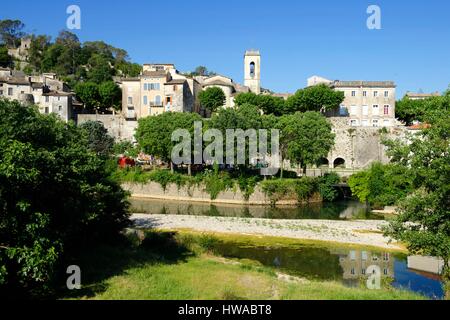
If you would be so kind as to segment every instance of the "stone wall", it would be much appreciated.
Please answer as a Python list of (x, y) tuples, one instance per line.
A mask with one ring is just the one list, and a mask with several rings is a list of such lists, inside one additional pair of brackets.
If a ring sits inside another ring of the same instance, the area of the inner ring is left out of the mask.
[[(247, 202), (238, 187), (237, 190), (228, 190), (220, 193), (215, 200), (211, 200), (210, 194), (206, 192), (203, 187), (194, 186), (188, 187), (184, 186), (179, 188), (177, 185), (173, 184), (167, 186), (165, 191), (160, 184), (155, 182), (150, 182), (145, 184), (133, 183), (125, 183), (121, 185), (125, 190), (129, 191), (133, 197), (139, 198), (162, 199), (176, 201), (185, 201), (198, 202), (219, 203), (238, 204), (261, 205), (269, 205), (271, 204), (269, 199), (261, 189), (257, 186)], [(297, 205), (297, 199), (285, 199), (277, 202), (277, 205)]]
[[(368, 167), (372, 162), (378, 161), (385, 163), (390, 162), (386, 154), (386, 148), (382, 143), (382, 138), (395, 139), (404, 138), (406, 133), (406, 129), (402, 127), (392, 127), (383, 129), (382, 127), (352, 127), (347, 125), (347, 118), (330, 118), (333, 125), (333, 132), (336, 134), (335, 145), (327, 158), (328, 164), (330, 168), (334, 168), (339, 163), (339, 159), (343, 159), (345, 162), (343, 166), (347, 169), (363, 169)], [(386, 130), (386, 133), (382, 134), (381, 130)]]
[(77, 124), (81, 124), (90, 121), (98, 121), (102, 122), (105, 127), (110, 135), (114, 137), (116, 141), (128, 140), (129, 141), (134, 141), (134, 137), (135, 131), (137, 127), (137, 121), (126, 120), (122, 115), (109, 115), (87, 114), (77, 114)]

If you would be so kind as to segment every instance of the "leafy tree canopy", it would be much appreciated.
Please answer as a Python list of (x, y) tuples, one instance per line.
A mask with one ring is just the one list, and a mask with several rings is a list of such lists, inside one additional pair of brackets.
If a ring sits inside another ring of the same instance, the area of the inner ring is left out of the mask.
[(110, 177), (111, 173), (106, 169), (105, 160), (99, 157), (88, 148), (87, 136), (72, 123), (66, 123), (58, 119), (57, 115), (41, 115), (37, 108), (21, 106), (17, 101), (0, 100), (0, 202), (0, 295), (6, 296), (45, 294), (52, 290), (52, 285), (62, 287), (66, 281), (57, 277), (65, 274), (69, 259), (74, 259), (81, 248), (116, 238), (121, 230), (129, 224), (127, 211), (126, 194)]
[(205, 109), (211, 111), (209, 112), (214, 112), (221, 107), (225, 105), (226, 99), (225, 95), (222, 89), (218, 87), (210, 87), (205, 90), (199, 93), (199, 100), (201, 104)]
[(12, 48), (17, 48), (20, 43), (20, 39), (26, 35), (23, 31), (25, 25), (19, 20), (15, 20), (8, 19), (4, 20), (0, 20), (0, 43)]
[(12, 61), (13, 61), (11, 56), (8, 54), (8, 50), (6, 46), (0, 46), (0, 67), (11, 67)]
[(259, 95), (252, 93), (241, 93), (236, 96), (234, 101), (236, 105), (240, 106), (244, 104), (251, 104), (256, 106), (266, 114), (273, 114), (277, 116), (282, 115), (285, 111), (285, 102), (283, 98), (271, 96), (272, 95)]
[(394, 163), (407, 169), (407, 174), (412, 182), (412, 191), (399, 203), (399, 215), (394, 218), (386, 230), (385, 234), (405, 243), (412, 254), (422, 254), (440, 257), (444, 260), (444, 279), (447, 284), (447, 297), (450, 297), (450, 270), (448, 266), (450, 258), (450, 146), (450, 131), (449, 112), (444, 116), (432, 118), (432, 126), (418, 134), (410, 136), (407, 142), (403, 141), (391, 141), (387, 142), (389, 153)]
[(138, 126), (135, 136), (140, 147), (148, 154), (158, 157), (167, 162), (171, 162), (171, 156), (172, 148), (179, 142), (172, 142), (171, 139), (172, 133), (177, 129), (187, 129), (192, 134), (194, 130), (194, 121), (203, 121), (200, 115), (196, 113), (165, 112), (159, 115), (139, 119)]
[(306, 165), (314, 165), (318, 163), (320, 159), (326, 157), (333, 146), (335, 136), (332, 132), (331, 124), (324, 116), (317, 112), (309, 111), (304, 113), (296, 113), (292, 115), (287, 115), (280, 117), (278, 127), (281, 131), (280, 142), (280, 147), (283, 157), (289, 159), (292, 163), (300, 165), (306, 173)]
[(295, 94), (287, 99), (286, 104), (286, 112), (290, 113), (312, 111), (323, 112), (337, 108), (338, 108), (344, 99), (344, 93), (340, 91), (336, 91), (324, 84), (313, 86), (298, 90)]
[(426, 122), (428, 117), (433, 113), (438, 112), (438, 113), (443, 112), (450, 110), (450, 96), (445, 94), (441, 97), (434, 97), (426, 99), (420, 100), (415, 100), (405, 97), (401, 100), (397, 101), (396, 106), (396, 117), (400, 120), (404, 122), (408, 125), (410, 125), (415, 121)]
[(109, 157), (112, 152), (112, 149), (114, 145), (114, 138), (108, 134), (107, 130), (101, 122), (97, 121), (87, 121), (79, 126), (82, 131), (86, 134), (89, 148), (91, 151), (95, 152), (98, 156), (106, 158)]

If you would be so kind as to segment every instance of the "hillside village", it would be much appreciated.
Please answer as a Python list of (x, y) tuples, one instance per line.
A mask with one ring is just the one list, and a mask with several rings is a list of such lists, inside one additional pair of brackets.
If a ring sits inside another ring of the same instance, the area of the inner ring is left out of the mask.
[[(70, 31), (82, 12), (78, 5), (70, 5), (67, 27), (54, 36), (26, 32), (25, 24), (16, 19), (0, 20), (0, 237), (0, 297), (4, 299), (129, 299), (246, 300), (345, 299), (450, 299), (450, 142), (450, 88), (441, 92), (408, 92), (401, 98), (397, 87), (418, 86), (424, 78), (431, 87), (446, 85), (440, 73), (442, 60), (434, 66), (434, 76), (417, 69), (409, 82), (410, 65), (396, 42), (400, 56), (386, 55), (367, 44), (349, 53), (348, 44), (358, 38), (346, 34), (334, 44), (339, 25), (306, 29), (309, 38), (287, 43), (295, 60), (288, 60), (287, 47), (278, 46), (279, 32), (252, 27), (252, 35), (242, 34), (243, 41), (215, 38), (211, 48), (206, 34), (184, 32), (178, 35), (176, 46), (186, 51), (181, 53), (164, 41), (181, 27), (180, 23), (148, 27), (147, 19), (126, 20), (103, 29), (103, 19), (96, 19), (102, 36), (111, 43), (124, 43), (143, 54), (149, 63), (135, 64), (125, 50), (103, 41), (79, 41), (97, 36), (95, 27), (86, 32)], [(202, 65), (181, 72), (181, 64), (204, 63), (195, 50), (208, 51), (219, 47), (228, 55), (242, 49), (242, 57), (210, 62), (221, 74)], [(189, 18), (191, 31), (198, 21), (187, 14), (191, 8), (206, 14), (207, 6), (142, 3), (140, 13), (146, 15), (158, 7)], [(276, 92), (266, 84), (273, 69), (282, 74), (279, 86), (295, 87), (295, 92)], [(289, 40), (305, 31), (286, 19), (278, 22)], [(214, 14), (223, 15), (220, 26), (238, 21), (214, 2)], [(36, 7), (32, 21), (60, 10), (54, 6)], [(109, 13), (122, 20), (127, 6), (111, 6)], [(351, 60), (327, 65), (329, 55), (344, 55)], [(262, 50), (245, 48), (260, 32)], [(83, 12), (105, 8), (95, 2), (83, 4)], [(314, 74), (298, 83), (299, 66)], [(46, 18), (47, 30), (54, 32), (59, 24)], [(241, 76), (229, 77), (233, 64), (243, 71)], [(341, 79), (343, 73), (360, 74), (363, 79)], [(342, 10), (341, 21), (356, 21)], [(333, 50), (317, 50), (317, 40)], [(372, 53), (378, 58), (369, 65), (364, 62)], [(423, 58), (414, 51), (407, 57), (419, 61)], [(336, 74), (329, 76), (313, 73), (319, 69)], [(376, 70), (396, 75), (396, 82)], [(153, 15), (152, 20), (167, 19), (166, 15)], [(264, 4), (273, 11), (280, 4)], [(289, 75), (283, 67), (289, 61)], [(25, 12), (17, 5), (18, 16)]]
[[(193, 75), (181, 73), (173, 63), (158, 63), (144, 64), (138, 77), (114, 76), (114, 81), (121, 89), (121, 107), (119, 111), (109, 110), (100, 112), (87, 111), (73, 90), (54, 73), (44, 73), (37, 75), (27, 75), (22, 71), (6, 68), (0, 68), (0, 96), (25, 103), (38, 105), (41, 113), (56, 113), (65, 121), (72, 120), (79, 124), (94, 120), (102, 122), (112, 136), (119, 141), (133, 141), (139, 119), (168, 112), (194, 112), (206, 117), (210, 116), (210, 112), (202, 107), (198, 97), (201, 92), (213, 87), (220, 88), (225, 95), (225, 103), (222, 108), (235, 108), (235, 96), (244, 93), (253, 93), (259, 95), (268, 95), (286, 100), (294, 94), (275, 93), (261, 87), (262, 75), (261, 62), (262, 58), (258, 49), (245, 51), (243, 59), (243, 84), (239, 84), (229, 77), (217, 74), (207, 75)], [(344, 99), (338, 108), (324, 112), (333, 125), (333, 130), (336, 134), (336, 143), (328, 157), (322, 161), (322, 167), (356, 170), (366, 168), (374, 161), (388, 162), (388, 158), (382, 145), (379, 130), (384, 127), (390, 137), (401, 137), (409, 130), (416, 130), (421, 127), (407, 127), (396, 119), (396, 84), (392, 81), (377, 81), (331, 80), (318, 76), (312, 76), (306, 80), (307, 87), (323, 85), (344, 93)], [(8, 50), (21, 64), (26, 64), (30, 41), (25, 37), (18, 48)], [(407, 93), (410, 99), (426, 99), (440, 94)]]

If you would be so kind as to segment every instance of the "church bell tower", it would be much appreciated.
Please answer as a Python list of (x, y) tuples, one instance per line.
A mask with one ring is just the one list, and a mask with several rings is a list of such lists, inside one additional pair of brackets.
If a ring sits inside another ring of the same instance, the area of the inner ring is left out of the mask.
[(244, 58), (244, 85), (250, 88), (250, 91), (256, 94), (261, 94), (260, 75), (260, 61), (261, 59), (259, 50), (246, 50)]

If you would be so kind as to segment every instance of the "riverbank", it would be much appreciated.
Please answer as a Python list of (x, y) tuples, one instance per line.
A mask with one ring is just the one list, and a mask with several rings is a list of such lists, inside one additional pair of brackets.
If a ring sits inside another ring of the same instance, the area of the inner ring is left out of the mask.
[(66, 299), (84, 299), (107, 300), (113, 299), (128, 300), (201, 300), (205, 299), (224, 300), (354, 300), (401, 300), (424, 299), (424, 297), (416, 293), (387, 286), (377, 290), (369, 290), (363, 285), (356, 287), (347, 287), (338, 281), (312, 279), (290, 275), (275, 268), (265, 266), (255, 260), (245, 259), (228, 259), (213, 251), (214, 244), (218, 241), (228, 243), (228, 237), (197, 235), (185, 232), (175, 233), (156, 231), (152, 232), (144, 231), (137, 244), (130, 246), (88, 248), (84, 253), (84, 259), (78, 262), (83, 271), (83, 285), (81, 290), (70, 291)]
[(132, 214), (131, 219), (137, 228), (152, 228), (168, 230), (179, 230), (186, 229), (203, 232), (251, 235), (310, 240), (367, 246), (393, 250), (404, 251), (404, 249), (399, 243), (388, 243), (389, 239), (383, 236), (380, 228), (387, 223), (383, 221), (367, 220), (345, 221), (321, 220), (284, 220), (226, 217), (189, 216), (185, 215), (160, 215)]

